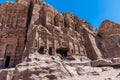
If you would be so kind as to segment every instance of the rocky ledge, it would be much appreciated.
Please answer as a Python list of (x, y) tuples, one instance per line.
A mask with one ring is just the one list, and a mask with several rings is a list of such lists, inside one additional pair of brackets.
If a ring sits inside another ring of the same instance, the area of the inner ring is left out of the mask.
[(27, 57), (25, 61), (17, 65), (15, 68), (11, 69), (5, 69), (1, 71), (0, 72), (0, 76), (1, 74), (0, 80), (119, 80), (120, 78), (120, 70), (119, 68), (107, 67), (109, 66), (103, 67), (93, 67), (82, 64), (85, 63), (89, 64), (90, 60), (82, 57), (83, 60), (84, 58), (84, 63), (77, 59), (79, 58), (74, 57), (75, 60), (70, 61), (66, 60), (61, 60), (59, 56), (57, 54), (56, 56), (40, 55), (39, 53), (35, 52), (34, 54), (32, 53)]
[(109, 20), (105, 20), (102, 24), (98, 30), (95, 30), (86, 20), (80, 19), (76, 16), (73, 14), (69, 12), (63, 13), (61, 13), (48, 4), (46, 3), (42, 0), (15, 0), (17, 1), (12, 3), (10, 2), (5, 3), (1, 5), (0, 6), (0, 69), (1, 67), (0, 74), (0, 80), (120, 80), (120, 68), (119, 70), (120, 62), (120, 24), (114, 22)]

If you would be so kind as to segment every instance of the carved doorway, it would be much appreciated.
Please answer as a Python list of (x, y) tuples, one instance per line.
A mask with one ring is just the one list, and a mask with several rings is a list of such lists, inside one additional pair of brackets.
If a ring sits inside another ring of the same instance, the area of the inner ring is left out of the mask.
[(10, 56), (6, 56), (5, 60), (6, 58), (5, 63), (5, 68), (9, 67), (10, 60)]
[(52, 47), (49, 47), (49, 55), (52, 55)]
[(55, 51), (59, 54), (60, 54), (63, 59), (66, 59), (68, 55), (68, 49), (66, 48), (59, 48)]
[(44, 51), (44, 47), (42, 45), (38, 51), (40, 54), (45, 54)]

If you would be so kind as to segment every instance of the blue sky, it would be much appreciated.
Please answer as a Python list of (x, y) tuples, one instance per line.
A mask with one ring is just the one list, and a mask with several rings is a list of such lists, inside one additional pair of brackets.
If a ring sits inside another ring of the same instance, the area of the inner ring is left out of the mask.
[[(118, 23), (120, 23), (120, 0), (46, 0), (44, 1), (50, 4), (58, 10), (63, 13), (66, 12), (71, 12), (78, 16), (80, 18), (85, 19), (89, 22), (96, 28), (98, 28), (102, 22), (103, 21), (107, 19), (114, 21)], [(0, 0), (0, 3), (2, 3), (6, 1), (15, 1), (13, 0)]]
[(3, 3), (9, 1), (16, 1), (14, 0), (0, 0), (0, 3)]

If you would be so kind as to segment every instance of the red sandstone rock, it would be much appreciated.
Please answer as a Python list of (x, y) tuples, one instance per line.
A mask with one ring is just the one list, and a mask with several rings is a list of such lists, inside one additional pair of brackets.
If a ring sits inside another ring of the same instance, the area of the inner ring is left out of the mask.
[[(62, 14), (49, 5), (42, 1), (34, 0), (17, 0), (17, 2), (13, 3), (6, 3), (0, 6), (0, 53), (1, 61), (0, 66), (3, 67), (10, 67), (14, 66), (22, 61), (22, 57), (23, 59), (29, 55), (29, 53), (38, 51), (39, 53), (44, 54), (54, 55), (60, 53), (61, 57), (68, 58), (73, 55), (89, 57), (92, 60), (108, 58), (116, 58), (120, 56), (119, 53), (119, 46), (120, 48), (119, 41), (119, 24), (117, 24), (108, 20), (104, 21), (97, 33), (96, 32), (87, 21), (79, 19), (74, 15), (71, 13), (66, 13)], [(10, 64), (7, 64), (7, 60), (8, 62)]]
[[(21, 79), (24, 80), (35, 80), (40, 79), (44, 80), (54, 78), (54, 79), (59, 78), (61, 79), (66, 76), (71, 76), (83, 74), (85, 72), (81, 73), (76, 71), (80, 65), (105, 66), (107, 66), (120, 65), (120, 35), (119, 37), (120, 31), (120, 25), (111, 21), (108, 20), (104, 21), (99, 30), (94, 30), (92, 26), (85, 20), (80, 19), (76, 16), (73, 14), (69, 12), (63, 14), (59, 12), (55, 9), (46, 3), (41, 0), (17, 0), (17, 2), (11, 3), (7, 3), (0, 5), (0, 66), (1, 68), (10, 67), (15, 67), (16, 65), (15, 73), (14, 77), (10, 79), (15, 80)], [(64, 67), (65, 66), (60, 63), (62, 62), (54, 62), (56, 54), (57, 55), (57, 59), (67, 61), (69, 62), (65, 62), (66, 68), (62, 68), (58, 69), (59, 68), (54, 66), (58, 66), (60, 67), (60, 66)], [(30, 53), (35, 54), (35, 52), (39, 52), (39, 59), (36, 55), (36, 57), (28, 57), (32, 54)], [(8, 72), (4, 71), (5, 72), (0, 72), (5, 74), (4, 76), (0, 77), (1, 80), (5, 77), (7, 79), (6, 77)], [(94, 75), (98, 75), (96, 71), (91, 71), (90, 74)], [(42, 70), (44, 71), (42, 71), (40, 66), (44, 67), (49, 70)], [(48, 55), (43, 59), (41, 54), (42, 54)], [(54, 72), (51, 76), (50, 72), (50, 70)], [(44, 73), (45, 73), (44, 77), (40, 76)], [(85, 58), (81, 59), (80, 57), (85, 57)], [(49, 66), (42, 66), (45, 64)], [(43, 62), (41, 62), (41, 57), (42, 59)], [(55, 56), (51, 58), (50, 59), (51, 56)], [(39, 73), (41, 73), (39, 77)], [(86, 58), (87, 62), (85, 59)], [(56, 73), (57, 75), (54, 74)], [(65, 75), (62, 74), (64, 73)]]

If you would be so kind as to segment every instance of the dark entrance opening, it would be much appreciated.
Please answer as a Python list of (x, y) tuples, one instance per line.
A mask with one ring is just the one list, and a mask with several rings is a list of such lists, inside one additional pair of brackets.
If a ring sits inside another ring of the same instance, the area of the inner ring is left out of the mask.
[(63, 59), (66, 59), (68, 55), (68, 53), (67, 55), (68, 49), (66, 48), (60, 48), (55, 51), (60, 54)]
[(52, 55), (52, 47), (49, 47), (49, 55)]
[(40, 54), (44, 54), (44, 47), (42, 45), (38, 51)]
[(10, 60), (10, 56), (6, 56), (5, 67), (5, 68), (9, 67)]

